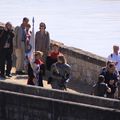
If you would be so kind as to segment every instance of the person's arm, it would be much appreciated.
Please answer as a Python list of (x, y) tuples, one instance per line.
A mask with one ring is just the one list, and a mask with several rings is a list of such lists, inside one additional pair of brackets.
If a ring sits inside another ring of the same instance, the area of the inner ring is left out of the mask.
[(107, 88), (107, 92), (110, 93), (111, 92), (111, 88), (107, 86), (109, 85), (106, 84)]
[(109, 94), (111, 92), (111, 88), (108, 88), (107, 91)]
[(13, 46), (15, 49), (17, 47), (17, 43), (18, 37), (19, 26), (18, 25), (15, 29), (14, 33)]
[[(46, 32), (47, 39), (46, 37), (47, 40), (45, 41), (47, 41), (46, 46), (47, 51), (51, 50), (50, 49), (50, 37), (49, 32)], [(46, 54), (48, 54), (47, 52)]]
[(4, 33), (4, 32), (3, 28), (1, 31), (0, 29), (0, 48), (2, 48), (2, 44), (1, 46), (2, 42), (2, 37)]
[(71, 73), (72, 75), (71, 70), (71, 66), (69, 65), (68, 64), (68, 68), (66, 72), (66, 81), (64, 82), (69, 82), (71, 78)]
[(51, 77), (54, 79), (62, 79), (62, 76), (60, 76), (59, 71), (57, 69), (56, 63), (52, 65), (51, 68)]
[(45, 75), (45, 64), (41, 64), (40, 67), (40, 73), (43, 75)]

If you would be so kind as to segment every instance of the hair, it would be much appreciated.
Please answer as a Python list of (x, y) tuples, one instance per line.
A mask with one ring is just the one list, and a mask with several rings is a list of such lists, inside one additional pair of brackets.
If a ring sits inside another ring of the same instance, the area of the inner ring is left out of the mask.
[(108, 65), (113, 62), (109, 60), (106, 62), (106, 65)]
[(103, 75), (99, 75), (98, 80), (97, 84), (98, 83), (104, 82), (105, 79)]
[(53, 46), (59, 47), (59, 44), (55, 43), (51, 46), (55, 47)]
[(11, 22), (7, 22), (5, 25), (5, 26), (10, 25), (12, 28), (12, 26)]
[(40, 27), (44, 27), (46, 30), (46, 24), (43, 22), (41, 22), (40, 25)]
[(25, 18), (24, 16), (23, 21), (29, 21), (29, 20), (26, 16)]
[(109, 66), (109, 68), (111, 68), (115, 66), (115, 64), (114, 63), (110, 63)]
[(34, 54), (35, 56), (40, 55), (38, 56), (43, 56), (43, 52), (39, 51), (35, 51)]
[(27, 27), (31, 28), (31, 25), (29, 24), (27, 24)]
[(118, 48), (119, 50), (119, 46), (117, 45), (113, 45), (113, 49)]
[(65, 56), (61, 55), (62, 56), (58, 56), (57, 59), (61, 61), (62, 61), (63, 65), (64, 64), (67, 62)]

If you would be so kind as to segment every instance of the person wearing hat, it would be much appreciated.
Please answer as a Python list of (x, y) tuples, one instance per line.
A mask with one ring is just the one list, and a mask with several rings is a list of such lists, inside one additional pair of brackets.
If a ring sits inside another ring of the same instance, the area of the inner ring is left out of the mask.
[(42, 60), (43, 53), (40, 51), (35, 51), (34, 53), (35, 61), (34, 59), (33, 63), (29, 64), (28, 71), (28, 80), (27, 84), (31, 85), (35, 85), (43, 87), (43, 76), (45, 73), (45, 69), (44, 62)]
[(40, 30), (36, 32), (35, 39), (35, 51), (42, 51), (43, 53), (43, 58), (45, 62), (45, 60), (49, 50), (50, 42), (50, 38), (49, 33), (50, 32), (46, 31), (46, 27), (45, 23), (41, 22), (39, 26), (39, 28)]
[[(0, 69), (1, 73), (0, 75), (2, 78), (6, 78), (6, 76), (11, 77), (12, 77), (11, 75), (12, 61), (13, 44), (14, 32), (13, 34), (12, 25), (10, 22), (7, 22), (5, 25), (5, 27), (3, 31), (1, 32), (0, 39), (0, 48), (1, 54), (0, 65)], [(5, 74), (5, 63), (7, 63), (6, 72)]]

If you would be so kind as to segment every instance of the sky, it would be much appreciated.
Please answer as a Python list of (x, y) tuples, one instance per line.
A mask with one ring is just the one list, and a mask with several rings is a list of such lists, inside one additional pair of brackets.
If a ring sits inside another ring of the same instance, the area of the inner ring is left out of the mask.
[(40, 22), (45, 22), (47, 27), (47, 31), (49, 31), (51, 39), (56, 40), (63, 43), (68, 46), (73, 47), (79, 48), (93, 53), (99, 55), (103, 57), (107, 57), (112, 51), (112, 46), (115, 44), (120, 45), (120, 1), (118, 0), (113, 0), (115, 1), (109, 0), (33, 0), (23, 0), (19, 1), (15, 0), (0, 0), (1, 9), (0, 10), (0, 22), (5, 22), (10, 21), (13, 25), (14, 26), (20, 25), (22, 21), (23, 17), (28, 17), (30, 20), (30, 24), (32, 24), (32, 19), (34, 16), (35, 20), (35, 32), (38, 31)]

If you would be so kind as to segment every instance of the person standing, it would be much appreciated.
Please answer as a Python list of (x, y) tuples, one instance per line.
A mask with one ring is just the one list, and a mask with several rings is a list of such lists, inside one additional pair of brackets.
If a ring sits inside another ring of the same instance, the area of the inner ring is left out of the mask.
[[(6, 78), (6, 76), (11, 77), (12, 77), (11, 75), (12, 61), (13, 44), (14, 32), (13, 34), (12, 25), (10, 22), (7, 22), (5, 25), (4, 31), (3, 29), (0, 36), (0, 47), (1, 55), (0, 64), (1, 68), (0, 69), (1, 73), (0, 75), (2, 78)], [(5, 63), (7, 63), (6, 74), (5, 76)]]
[[(115, 63), (115, 66), (117, 70), (119, 73), (120, 76), (120, 60), (119, 47), (118, 45), (114, 45), (113, 48), (113, 53), (108, 56), (108, 60), (109, 60)], [(120, 98), (120, 77), (119, 75), (118, 83), (118, 87), (116, 91), (118, 91), (118, 98)]]
[(115, 45), (113, 47), (113, 53), (108, 56), (108, 61), (111, 61), (115, 63), (116, 68), (120, 75), (120, 57), (119, 50), (119, 46)]
[(43, 77), (45, 73), (45, 68), (44, 64), (42, 60), (42, 55), (44, 54), (40, 51), (35, 51), (34, 55), (35, 57), (35, 58), (34, 62), (30, 64), (29, 62), (28, 73), (28, 79), (27, 84), (30, 85), (35, 85), (43, 87)]
[(57, 62), (52, 65), (51, 68), (51, 82), (50, 83), (53, 89), (66, 90), (67, 90), (67, 87), (66, 86), (69, 81), (71, 78), (71, 66), (68, 64), (67, 63), (65, 58), (62, 54), (62, 56), (58, 56), (57, 61)]
[(50, 44), (50, 39), (49, 32), (46, 31), (46, 27), (45, 23), (41, 22), (39, 27), (40, 31), (36, 32), (35, 39), (35, 51), (39, 51), (43, 52), (43, 59), (45, 63), (46, 57), (47, 55), (49, 50)]
[(22, 26), (17, 26), (15, 29), (15, 36), (14, 43), (16, 58), (16, 74), (24, 74), (24, 66), (25, 52), (26, 37), (26, 30), (25, 32), (26, 28), (27, 24), (28, 26), (29, 19), (25, 17), (24, 16), (23, 21), (21, 25)]

